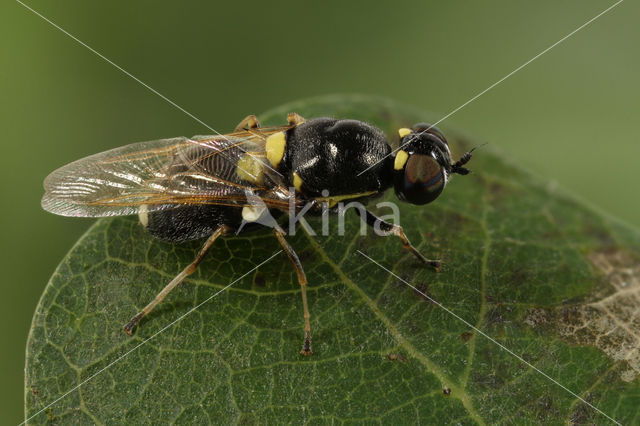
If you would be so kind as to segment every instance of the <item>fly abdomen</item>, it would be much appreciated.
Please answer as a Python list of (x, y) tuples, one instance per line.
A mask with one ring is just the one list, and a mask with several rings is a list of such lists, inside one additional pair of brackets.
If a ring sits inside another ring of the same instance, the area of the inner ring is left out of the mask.
[(212, 234), (215, 230), (224, 225), (234, 230), (238, 228), (242, 222), (241, 207), (232, 207), (212, 205), (190, 205), (152, 212), (146, 212), (141, 208), (139, 215), (141, 224), (145, 226), (146, 230), (156, 238), (175, 243), (204, 238)]

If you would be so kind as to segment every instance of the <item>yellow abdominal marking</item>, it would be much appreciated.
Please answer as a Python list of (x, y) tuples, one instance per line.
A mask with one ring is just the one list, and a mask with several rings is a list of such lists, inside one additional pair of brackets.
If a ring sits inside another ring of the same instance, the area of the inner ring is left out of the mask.
[(236, 175), (242, 179), (249, 182), (256, 184), (262, 184), (264, 175), (263, 166), (261, 160), (249, 154), (244, 154), (240, 159), (237, 164), (236, 169)]
[(408, 158), (408, 154), (405, 151), (401, 150), (397, 152), (394, 163), (394, 170), (400, 170), (404, 167), (406, 163)]
[(303, 182), (299, 175), (295, 172), (293, 174), (293, 182), (294, 186), (297, 191), (301, 191), (301, 187), (303, 183)]
[(265, 146), (267, 158), (273, 167), (277, 167), (284, 156), (284, 152), (286, 143), (285, 132), (279, 132), (269, 136), (266, 140), (266, 146)]
[(400, 128), (398, 131), (400, 138), (402, 138), (407, 135), (411, 133), (412, 132), (411, 129), (405, 128)]
[(325, 197), (319, 197), (314, 199), (322, 204), (326, 202), (329, 208), (333, 208), (338, 203), (345, 200), (359, 198), (364, 197), (375, 194), (378, 191), (368, 191), (368, 192), (340, 195)]

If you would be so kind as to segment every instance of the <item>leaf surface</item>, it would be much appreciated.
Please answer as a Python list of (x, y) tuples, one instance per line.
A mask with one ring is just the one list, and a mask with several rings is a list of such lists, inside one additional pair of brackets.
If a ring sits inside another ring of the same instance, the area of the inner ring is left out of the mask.
[[(299, 285), (283, 252), (189, 314), (184, 314), (280, 250), (270, 231), (219, 239), (195, 274), (167, 297), (130, 338), (120, 327), (195, 257), (200, 243), (172, 245), (152, 239), (132, 217), (98, 220), (70, 251), (52, 277), (37, 308), (27, 344), (25, 410), (30, 423), (263, 423), (398, 422), (477, 423), (606, 423), (612, 421), (570, 393), (567, 388), (620, 423), (639, 422), (640, 390), (640, 238), (637, 232), (598, 213), (544, 181), (527, 173), (490, 146), (477, 150), (469, 165), (474, 174), (455, 177), (435, 203), (422, 207), (398, 203), (405, 232), (422, 253), (445, 262), (441, 274), (421, 266), (394, 237), (360, 236), (357, 215), (346, 215), (344, 236), (337, 236), (338, 220), (331, 216), (329, 236), (322, 236), (320, 219), (307, 219), (318, 235), (311, 236), (300, 230), (288, 240), (302, 259), (308, 278), (314, 355), (305, 359), (299, 355), (303, 323)], [(332, 96), (290, 104), (262, 116), (265, 124), (281, 124), (291, 110), (307, 117), (327, 115), (360, 119), (376, 124), (395, 140), (397, 129), (434, 118), (376, 97)], [(455, 158), (481, 142), (445, 128)], [(358, 253), (358, 249), (417, 288), (412, 289)], [(517, 354), (522, 360), (497, 346), (497, 342)], [(391, 190), (384, 200), (396, 200)]]

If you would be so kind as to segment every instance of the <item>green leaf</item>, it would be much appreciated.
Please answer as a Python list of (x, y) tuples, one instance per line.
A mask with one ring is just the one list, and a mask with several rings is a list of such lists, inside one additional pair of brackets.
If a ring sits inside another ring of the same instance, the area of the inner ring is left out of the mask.
[[(402, 224), (419, 251), (445, 262), (441, 274), (420, 265), (394, 237), (360, 236), (358, 218), (347, 215), (345, 237), (337, 236), (337, 219), (330, 221), (331, 236), (310, 236), (301, 230), (289, 240), (303, 261), (310, 284), (309, 293), (314, 355), (305, 359), (299, 355), (303, 334), (302, 306), (296, 276), (283, 252), (141, 346), (144, 341), (278, 251), (280, 246), (270, 232), (258, 232), (219, 240), (195, 274), (171, 294), (129, 338), (120, 328), (194, 257), (200, 243), (170, 245), (150, 238), (133, 218), (99, 219), (71, 250), (52, 277), (37, 308), (28, 341), (25, 385), (26, 417), (33, 423), (231, 423), (331, 422), (544, 423), (608, 423), (609, 419), (570, 393), (568, 389), (621, 423), (637, 423), (640, 403), (640, 322), (637, 314), (640, 301), (640, 234), (606, 217), (513, 164), (490, 145), (476, 151), (469, 166), (475, 173), (454, 179), (436, 203), (423, 207), (400, 204)], [(308, 117), (324, 115), (357, 118), (377, 124), (395, 140), (397, 128), (435, 118), (378, 98), (336, 96), (290, 104), (262, 116), (266, 123), (281, 124), (290, 110)], [(455, 159), (479, 141), (446, 129)], [(358, 253), (358, 249), (419, 289), (412, 289)], [(433, 302), (431, 298), (492, 338), (493, 342)], [(321, 225), (318, 219), (308, 221), (319, 234)], [(497, 346), (497, 342), (520, 356), (522, 360)]]

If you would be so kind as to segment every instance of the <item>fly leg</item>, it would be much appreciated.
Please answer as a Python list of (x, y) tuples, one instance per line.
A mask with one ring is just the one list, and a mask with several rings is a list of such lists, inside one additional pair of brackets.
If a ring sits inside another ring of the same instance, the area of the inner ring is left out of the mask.
[(129, 335), (133, 335), (133, 329), (141, 319), (151, 312), (169, 293), (187, 277), (193, 273), (196, 269), (209, 249), (218, 237), (228, 232), (229, 228), (223, 225), (222, 225), (207, 239), (197, 255), (194, 261), (181, 272), (155, 296), (155, 298), (137, 314), (123, 327), (123, 331)]
[[(247, 129), (256, 129), (260, 127), (259, 121), (255, 115), (249, 115), (240, 122), (236, 127), (234, 131), (236, 132), (240, 132)], [(287, 115), (287, 121), (290, 126), (296, 126), (301, 124), (305, 122), (306, 120), (298, 114), (292, 112)]]
[(437, 260), (431, 260), (426, 258), (410, 243), (401, 226), (391, 224), (382, 220), (366, 209), (355, 209), (363, 220), (364, 219), (367, 224), (375, 229), (380, 229), (383, 236), (393, 235), (399, 237), (402, 243), (404, 249), (408, 250), (420, 260), (424, 263), (430, 266), (439, 272), (441, 269), (441, 262)]
[(303, 117), (298, 114), (294, 112), (288, 114), (287, 119), (289, 125), (292, 126), (297, 126), (304, 123), (306, 121)]
[(249, 115), (243, 119), (236, 127), (234, 131), (236, 132), (240, 132), (246, 129), (255, 129), (260, 127), (260, 123), (255, 115)]
[(278, 225), (274, 230), (275, 235), (288, 256), (297, 273), (298, 281), (301, 287), (301, 291), (303, 307), (305, 328), (305, 337), (303, 346), (300, 353), (304, 356), (308, 356), (312, 354), (311, 345), (310, 322), (310, 315), (308, 307), (306, 290), (307, 286), (307, 280), (301, 263), (297, 255), (293, 249), (288, 243), (285, 238), (285, 233)]

